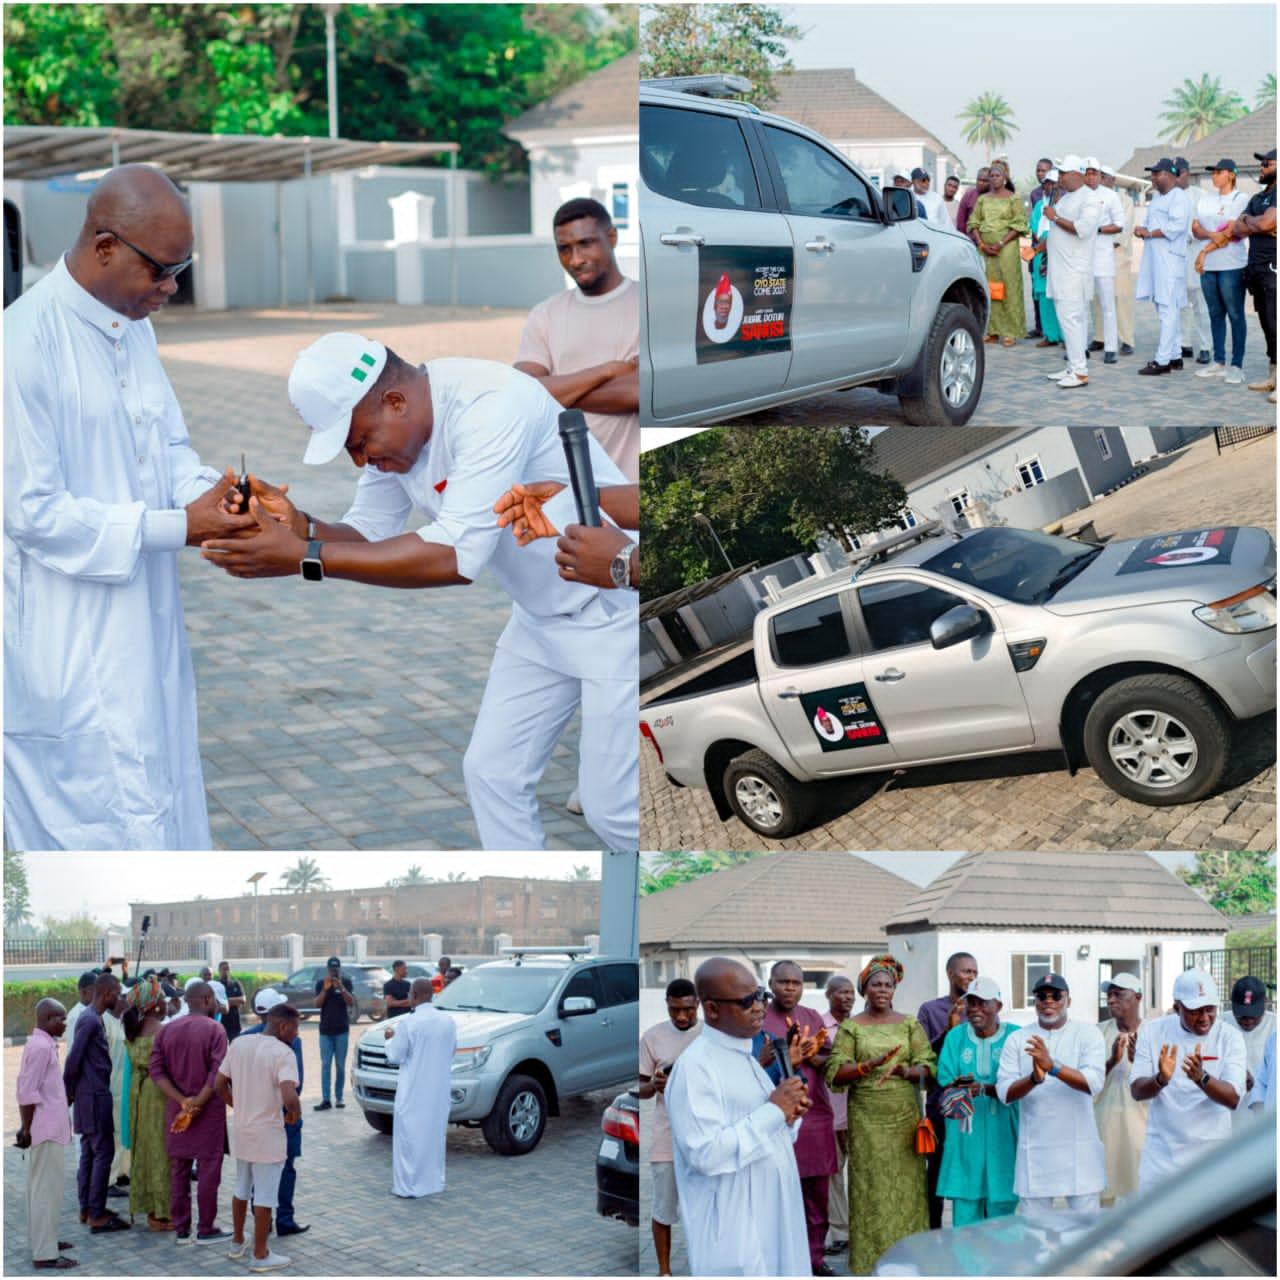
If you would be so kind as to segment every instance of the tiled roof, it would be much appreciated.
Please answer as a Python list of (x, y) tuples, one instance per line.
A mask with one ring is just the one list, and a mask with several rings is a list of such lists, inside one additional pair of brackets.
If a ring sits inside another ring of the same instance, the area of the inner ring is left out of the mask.
[(833, 142), (893, 139), (922, 139), (933, 151), (954, 156), (953, 152), (930, 131), (857, 78), (853, 69), (815, 69), (794, 71), (774, 78), (776, 97), (767, 105), (769, 110), (811, 128)]
[(767, 855), (640, 898), (640, 941), (644, 946), (742, 946), (747, 943), (840, 946), (856, 951), (881, 948), (885, 942), (883, 922), (919, 890), (916, 885), (848, 852), (782, 852)]
[(1196, 142), (1177, 144), (1166, 142), (1138, 149), (1118, 170), (1132, 176), (1143, 176), (1144, 167), (1154, 164), (1160, 157), (1183, 155), (1192, 167), (1193, 182), (1204, 177), (1204, 168), (1225, 157), (1236, 160), (1239, 172), (1257, 177), (1261, 164), (1254, 158), (1255, 153), (1264, 153), (1277, 146), (1277, 124), (1276, 107), (1274, 103), (1240, 117)]
[(936, 428), (907, 426), (887, 428), (872, 439), (872, 449), (876, 470), (889, 471), (905, 488), (912, 488), (937, 475), (953, 469), (962, 461), (974, 455), (980, 455), (1007, 439), (1034, 429), (1027, 427), (950, 427)]
[(513, 137), (522, 132), (559, 128), (576, 130), (610, 128), (638, 131), (639, 50), (626, 54), (575, 83), (505, 125), (503, 132)]
[(976, 852), (965, 855), (887, 919), (885, 930), (891, 934), (953, 927), (1144, 931), (1170, 935), (1203, 933), (1224, 935), (1231, 923), (1153, 858), (1141, 852), (1078, 853), (1074, 852)]

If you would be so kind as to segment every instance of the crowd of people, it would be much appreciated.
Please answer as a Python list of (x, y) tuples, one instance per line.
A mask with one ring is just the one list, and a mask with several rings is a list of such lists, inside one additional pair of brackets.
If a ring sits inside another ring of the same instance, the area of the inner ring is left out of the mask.
[[(180, 985), (167, 967), (122, 980), (108, 969), (86, 972), (78, 981), (78, 1001), (70, 1011), (51, 997), (38, 1002), (16, 1082), (21, 1124), (15, 1144), (27, 1153), (26, 1219), (32, 1260), (35, 1269), (72, 1269), (74, 1243), (58, 1239), (68, 1144), (80, 1134), (77, 1188), (80, 1222), (96, 1235), (126, 1231), (136, 1225), (171, 1234), (176, 1244), (220, 1245), (254, 1272), (280, 1271), (291, 1263), (270, 1242), (310, 1230), (295, 1217), (296, 1162), (302, 1155), (301, 1095), (304, 1078), (299, 1009), (272, 986), (254, 993), (255, 1025), (242, 1027), (243, 987), (223, 960), (216, 979), (207, 967)], [(444, 956), (436, 975), (407, 981), (402, 960), (384, 986), (388, 1024), (383, 1030), (388, 1061), (401, 1068), (393, 1137), (392, 1193), (409, 1199), (444, 1191), (449, 1072), (456, 1041), (454, 1020), (431, 1004), (432, 996), (460, 973)], [(316, 1112), (342, 1107), (343, 1067), (352, 985), (333, 956), (313, 993), (321, 1015), (322, 1098)], [(234, 1160), (230, 1231), (216, 1223), (225, 1153)], [(65, 1062), (59, 1066), (59, 1045), (67, 1042)]]
[(1005, 1019), (1002, 985), (965, 952), (946, 961), (948, 990), (911, 1013), (893, 1008), (904, 967), (892, 954), (875, 955), (856, 977), (834, 974), (825, 985), (826, 1011), (804, 1004), (804, 971), (790, 959), (773, 964), (766, 991), (748, 966), (727, 957), (715, 957), (666, 988), (667, 1019), (643, 1032), (640, 1045), (640, 1097), (655, 1099), (649, 1159), (653, 1190), (652, 1229), (660, 1274), (671, 1274), (671, 1227), (682, 1220), (692, 1275), (832, 1276), (829, 1257), (846, 1252), (851, 1273), (867, 1275), (889, 1247), (910, 1233), (943, 1227), (946, 1201), (954, 1228), (1010, 1214), (1102, 1209), (1123, 1204), (1200, 1158), (1260, 1110), (1275, 1110), (1275, 1021), (1263, 982), (1250, 975), (1235, 981), (1225, 1013), (1213, 977), (1191, 968), (1173, 980), (1171, 1012), (1144, 1016), (1143, 983), (1135, 973), (1115, 972), (1101, 985), (1110, 1017), (1101, 1023), (1070, 1017), (1071, 994), (1064, 976), (1046, 971), (1033, 981), (1034, 1018), (1024, 1026)]
[[(1025, 202), (1015, 190), (1007, 163), (999, 159), (977, 171), (974, 185), (962, 193), (953, 175), (938, 196), (923, 168), (893, 175), (894, 184), (914, 191), (918, 216), (968, 235), (984, 258), (991, 303), (985, 342), (1010, 347), (1029, 337), (1040, 347), (1062, 347), (1066, 366), (1048, 376), (1065, 390), (1088, 385), (1090, 355), (1100, 353), (1106, 365), (1135, 354), (1134, 300), (1152, 303), (1161, 328), (1157, 349), (1137, 373), (1153, 377), (1184, 369), (1188, 360), (1201, 366), (1195, 376), (1241, 385), (1247, 338), (1246, 298), (1251, 298), (1262, 329), (1269, 366), (1268, 376), (1248, 385), (1275, 403), (1275, 244), (1276, 152), (1259, 153), (1261, 190), (1250, 197), (1237, 188), (1238, 163), (1228, 156), (1205, 168), (1211, 187), (1195, 183), (1186, 157), (1163, 158), (1146, 168), (1154, 191), (1143, 220), (1135, 223), (1135, 202), (1117, 190), (1115, 169), (1090, 156), (1041, 157), (1036, 166), (1036, 183)], [(1133, 272), (1135, 238), (1143, 243), (1139, 271)]]

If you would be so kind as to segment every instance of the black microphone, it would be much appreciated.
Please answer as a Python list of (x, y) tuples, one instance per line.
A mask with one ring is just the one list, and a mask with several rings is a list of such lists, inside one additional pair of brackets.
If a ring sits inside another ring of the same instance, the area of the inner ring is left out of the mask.
[(585, 526), (600, 527), (602, 523), (599, 512), (597, 491), (591, 462), (586, 421), (582, 411), (575, 409), (562, 411), (558, 419), (559, 433), (561, 437), (576, 505), (579, 523)]
[(775, 1036), (770, 1038), (772, 1042), (776, 1059), (779, 1065), (781, 1075), (783, 1080), (793, 1077), (795, 1073), (790, 1057), (790, 1047), (786, 1036)]

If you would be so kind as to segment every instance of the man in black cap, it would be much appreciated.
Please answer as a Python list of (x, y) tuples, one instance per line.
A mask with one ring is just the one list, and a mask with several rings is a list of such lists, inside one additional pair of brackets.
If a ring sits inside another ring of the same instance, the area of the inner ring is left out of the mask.
[[(1198, 364), (1207, 365), (1211, 360), (1210, 348), (1212, 344), (1210, 319), (1195, 264), (1199, 246), (1195, 244), (1189, 222), (1187, 235), (1186, 272), (1187, 301), (1180, 314), (1181, 356), (1186, 359), (1194, 355)], [(1189, 210), (1193, 217), (1198, 195), (1197, 189), (1191, 186), (1189, 161), (1183, 155), (1174, 158), (1175, 174), (1175, 186), (1185, 194)]]
[(924, 206), (927, 220), (936, 225), (946, 225), (947, 221), (945, 207), (941, 196), (931, 190), (931, 177), (922, 167), (915, 167), (911, 173), (911, 184), (919, 202)]
[(1166, 157), (1147, 167), (1156, 193), (1148, 207), (1145, 225), (1135, 228), (1134, 236), (1145, 242), (1135, 295), (1138, 300), (1152, 300), (1160, 322), (1160, 339), (1154, 359), (1138, 371), (1141, 375), (1159, 375), (1184, 368), (1179, 335), (1179, 314), (1186, 301), (1186, 264), (1187, 236), (1191, 221), (1189, 198), (1176, 187), (1175, 162)]
[[(351, 979), (342, 974), (340, 958), (333, 956), (327, 960), (327, 975), (315, 984), (316, 1001), (320, 1010), (319, 1039), (322, 1101), (312, 1109), (326, 1112), (333, 1106), (344, 1108), (345, 1064), (349, 1037), (350, 1013), (356, 1006)], [(330, 1063), (334, 1066), (333, 1079), (334, 1103), (330, 1101)]]
[(1245, 284), (1252, 298), (1263, 329), (1270, 371), (1266, 379), (1249, 385), (1249, 390), (1270, 391), (1270, 403), (1275, 403), (1276, 377), (1276, 149), (1272, 148), (1268, 153), (1253, 153), (1261, 163), (1260, 178), (1264, 189), (1252, 197), (1244, 213), (1235, 223), (1235, 234), (1249, 237), (1248, 257), (1245, 272)]
[[(1246, 1050), (1247, 1090), (1252, 1090), (1261, 1065), (1268, 1038), (1275, 1032), (1277, 1023), (1276, 1014), (1267, 1008), (1267, 994), (1265, 985), (1258, 977), (1250, 975), (1238, 979), (1231, 990), (1231, 1009), (1221, 1014), (1221, 1020), (1227, 1025), (1235, 1026), (1242, 1034)], [(1250, 1116), (1247, 1107), (1243, 1102), (1232, 1114), (1233, 1132)]]

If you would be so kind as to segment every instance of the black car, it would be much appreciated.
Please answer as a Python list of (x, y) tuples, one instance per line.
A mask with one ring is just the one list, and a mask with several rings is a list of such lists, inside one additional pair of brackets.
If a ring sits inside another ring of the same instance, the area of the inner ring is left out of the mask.
[(603, 1134), (596, 1160), (597, 1210), (602, 1216), (620, 1219), (632, 1226), (639, 1225), (639, 1142), (640, 1138), (638, 1094), (634, 1089), (618, 1095), (604, 1112), (601, 1126)]
[[(342, 975), (351, 980), (356, 1006), (349, 1010), (350, 1024), (356, 1024), (363, 1015), (375, 1023), (385, 1017), (386, 1009), (383, 994), (383, 984), (393, 976), (384, 967), (368, 964), (351, 964), (342, 966)], [(326, 964), (314, 964), (301, 968), (276, 987), (300, 1013), (304, 1020), (319, 1013), (315, 984), (327, 977), (328, 969)]]

